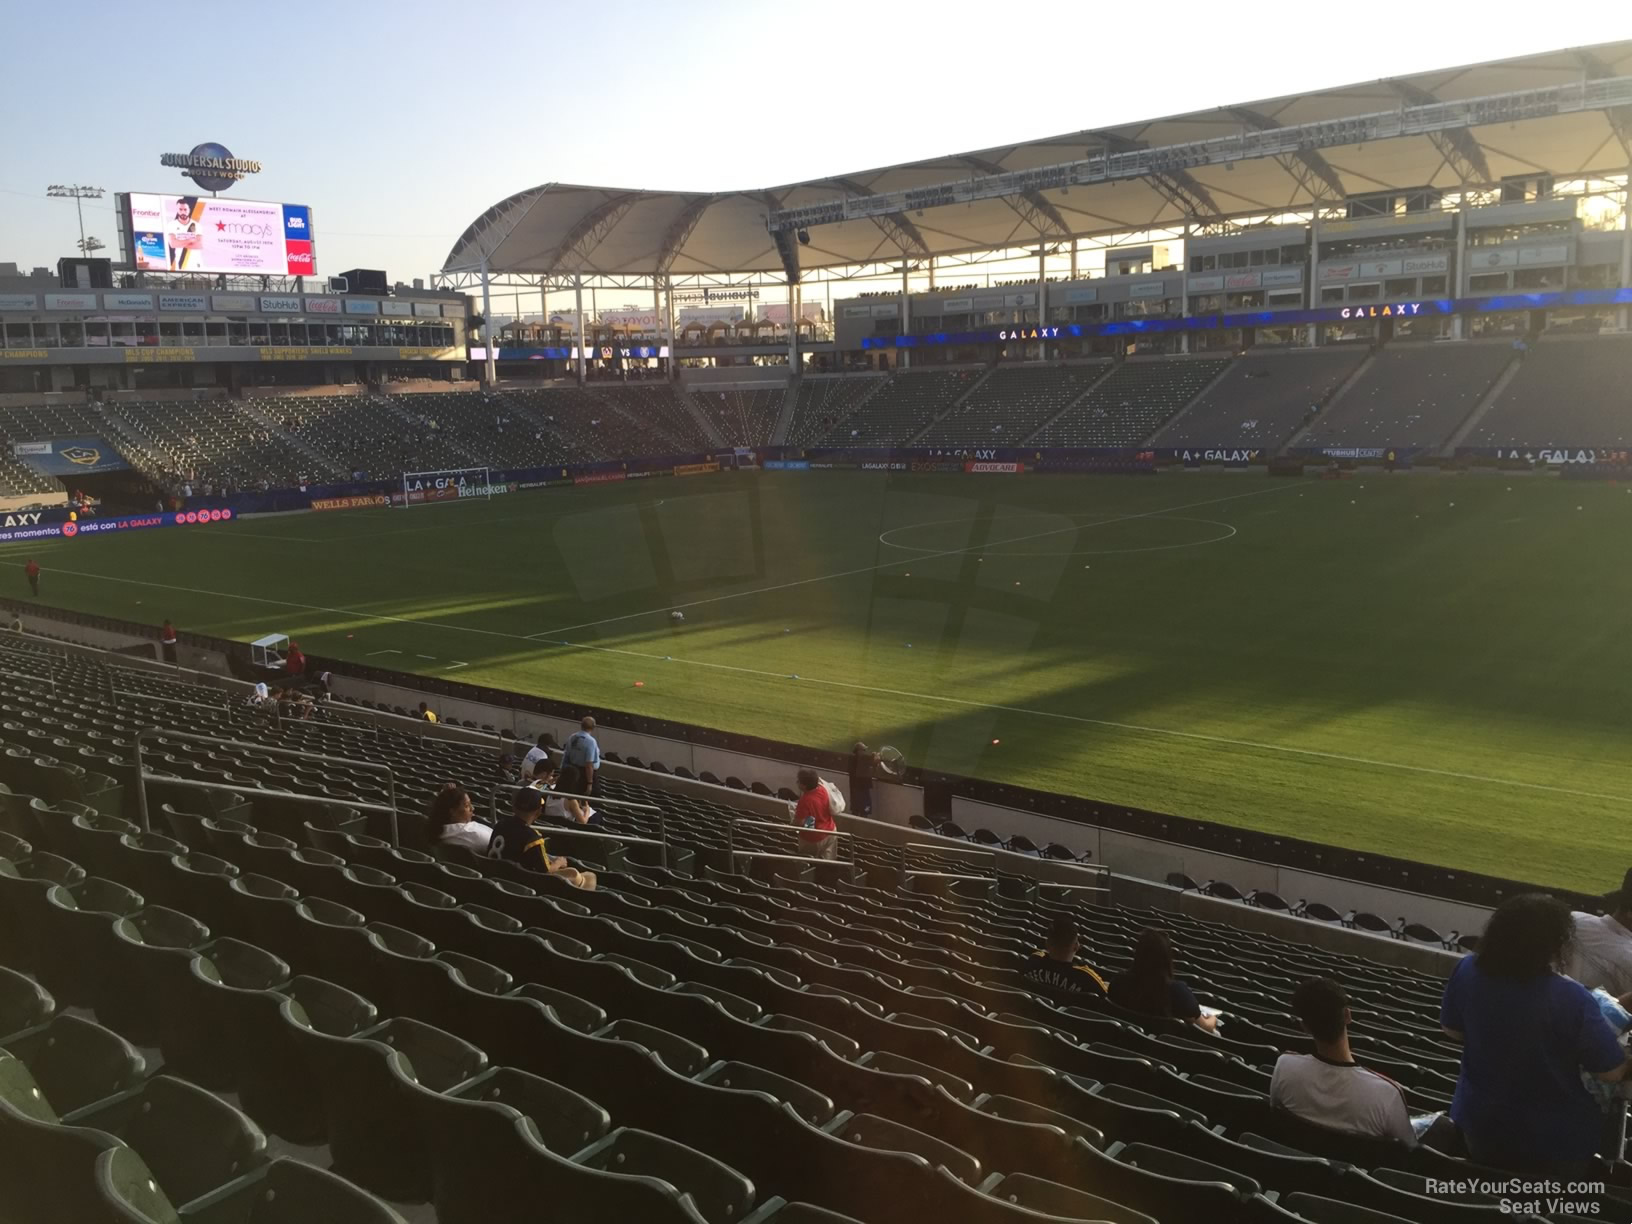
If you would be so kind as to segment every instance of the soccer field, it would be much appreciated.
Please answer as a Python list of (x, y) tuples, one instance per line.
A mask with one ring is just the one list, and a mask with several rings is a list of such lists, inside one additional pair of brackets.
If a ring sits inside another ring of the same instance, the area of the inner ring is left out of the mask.
[(0, 554), (10, 592), (22, 593), (25, 554), (41, 560), (45, 603), (244, 639), (281, 630), (315, 653), (568, 699), (607, 716), (626, 710), (833, 749), (892, 742), (916, 764), (1469, 869), (1601, 892), (1632, 863), (1632, 778), (1627, 721), (1632, 490), (1616, 485), (1495, 476), (1375, 475), (1334, 482), (1172, 471), (1155, 477), (991, 477), (830, 473), (737, 474), (589, 486), (452, 504), (243, 520), (230, 526), (65, 540)]

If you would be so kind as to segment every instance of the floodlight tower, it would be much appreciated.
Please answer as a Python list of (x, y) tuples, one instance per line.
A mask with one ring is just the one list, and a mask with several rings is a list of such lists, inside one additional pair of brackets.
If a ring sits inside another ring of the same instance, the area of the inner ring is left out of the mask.
[(101, 244), (97, 243), (97, 248), (90, 247), (86, 238), (83, 219), (82, 200), (87, 199), (101, 199), (104, 195), (104, 189), (76, 184), (70, 185), (53, 184), (48, 186), (46, 194), (51, 198), (72, 198), (76, 200), (80, 238), (78, 245), (83, 254), (89, 255), (91, 250), (99, 248)]

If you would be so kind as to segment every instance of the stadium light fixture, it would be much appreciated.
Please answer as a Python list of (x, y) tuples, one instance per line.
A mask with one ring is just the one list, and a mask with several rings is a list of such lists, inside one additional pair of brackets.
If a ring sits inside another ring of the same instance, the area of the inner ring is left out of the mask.
[(76, 203), (80, 236), (78, 246), (83, 254), (89, 255), (91, 249), (99, 249), (101, 245), (98, 241), (97, 248), (89, 248), (84, 228), (82, 204), (83, 199), (101, 199), (104, 195), (104, 188), (75, 184), (71, 185), (53, 184), (48, 186), (46, 193), (49, 198), (73, 198)]

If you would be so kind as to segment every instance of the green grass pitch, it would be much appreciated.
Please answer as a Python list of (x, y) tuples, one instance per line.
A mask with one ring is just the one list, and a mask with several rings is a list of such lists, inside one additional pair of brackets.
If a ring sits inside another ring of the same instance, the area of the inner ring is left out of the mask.
[(281, 630), (317, 653), (567, 699), (599, 712), (627, 710), (829, 748), (894, 743), (912, 763), (1480, 871), (1600, 892), (1632, 865), (1632, 787), (1627, 688), (1632, 665), (1632, 491), (1624, 486), (1491, 476), (1371, 475), (1336, 482), (1173, 471), (1151, 478), (769, 473), (626, 482), (423, 507), (270, 517), (225, 526), (7, 546), (0, 556), (11, 594), (22, 594), (25, 555), (41, 560), (44, 602), (243, 639)]

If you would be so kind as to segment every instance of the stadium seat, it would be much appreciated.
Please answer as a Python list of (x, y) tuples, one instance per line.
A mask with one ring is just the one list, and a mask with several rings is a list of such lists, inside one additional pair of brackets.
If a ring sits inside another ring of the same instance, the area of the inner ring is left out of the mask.
[(299, 1038), (307, 1028), (336, 1039), (348, 1038), (373, 1027), (377, 1017), (375, 1005), (360, 996), (325, 980), (298, 975), (279, 991), (246, 991), (222, 998), (241, 1027), (235, 1076), (243, 1108), (267, 1129), (296, 1144), (322, 1141), (326, 1126), (323, 1069), (312, 1057), (310, 1047)]
[(62, 1121), (111, 1133), (136, 1150), (168, 1196), (175, 1202), (187, 1203), (239, 1177), (266, 1160), (266, 1137), (250, 1119), (217, 1097), (185, 1081), (163, 1074), (151, 1077), (130, 1092), (65, 1116)]
[(1312, 1224), (1413, 1224), (1403, 1217), (1349, 1203), (1302, 1193), (1289, 1195), (1284, 1206)]
[(651, 1178), (674, 1187), (693, 1202), (699, 1214), (711, 1224), (723, 1224), (743, 1218), (756, 1200), (753, 1183), (723, 1163), (681, 1143), (642, 1130), (620, 1127), (576, 1155), (575, 1163), (605, 1172)]
[(984, 1175), (981, 1163), (976, 1157), (934, 1137), (894, 1121), (868, 1114), (849, 1114), (833, 1120), (827, 1129), (853, 1144), (888, 1151), (911, 1153), (922, 1157), (932, 1165), (944, 1168), (960, 1180), (972, 1186), (978, 1186)]
[(0, 965), (0, 1038), (17, 1031), (46, 1023), (55, 1010), (55, 1001), (47, 990), (22, 974)]
[(78, 1016), (59, 1013), (43, 1025), (7, 1037), (4, 1049), (20, 1061), (58, 1115), (64, 1116), (135, 1087), (146, 1075), (146, 1060), (126, 1039), (110, 1030)]
[(222, 1090), (238, 1085), (246, 1025), (254, 1023), (246, 1008), (276, 1009), (284, 997), (273, 993), (287, 985), (291, 974), (288, 964), (265, 950), (229, 937), (215, 940), (189, 962), (187, 976), (180, 981), (170, 1019), (160, 1040), (167, 1066), (209, 1089)]
[(415, 1084), (434, 1091), (445, 1091), (476, 1076), (486, 1065), (486, 1054), (466, 1041), (405, 1016), (391, 1019), (352, 1037), (334, 1037), (284, 1012), (293, 1034), (319, 1073), (328, 1121), (328, 1137), (336, 1171), (384, 1197), (413, 1202), (425, 1201), (432, 1193), (426, 1151), (413, 1118), (413, 1095), (403, 1084)]
[(407, 1224), (393, 1207), (331, 1172), (300, 1160), (274, 1159), (232, 1183), (187, 1205), (184, 1220), (231, 1220), (235, 1224), (374, 1224)]
[(123, 1035), (142, 1045), (156, 1045), (164, 1025), (163, 1006), (180, 991), (193, 955), (209, 941), (210, 930), (186, 915), (160, 906), (150, 906), (129, 917), (114, 919), (109, 955), (93, 992), (96, 1014)]
[[(122, 885), (92, 877), (67, 887), (55, 886), (45, 891), (36, 929), (37, 946), (57, 949), (60, 954), (43, 958), (37, 967), (41, 982), (66, 1004), (89, 1006), (112, 950), (112, 920), (136, 914), (145, 907), (144, 898)], [(4, 868), (0, 865), (0, 884), (4, 884)]]
[(982, 1189), (1001, 1200), (1052, 1218), (1105, 1221), (1109, 1224), (1158, 1224), (1153, 1218), (1116, 1202), (1054, 1182), (1024, 1174), (1012, 1174), (1007, 1176), (997, 1175), (988, 1178)]

